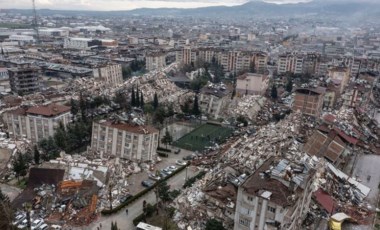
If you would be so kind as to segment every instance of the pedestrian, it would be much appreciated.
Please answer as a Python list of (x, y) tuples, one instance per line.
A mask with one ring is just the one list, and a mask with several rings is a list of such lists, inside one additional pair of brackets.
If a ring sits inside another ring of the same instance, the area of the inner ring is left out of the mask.
[(126, 215), (128, 215), (128, 209), (126, 209)]
[(102, 228), (102, 224), (100, 222), (100, 228)]

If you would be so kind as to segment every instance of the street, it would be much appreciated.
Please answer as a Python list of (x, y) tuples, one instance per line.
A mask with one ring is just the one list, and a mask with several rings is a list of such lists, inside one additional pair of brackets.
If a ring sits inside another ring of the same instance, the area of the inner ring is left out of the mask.
[[(111, 223), (116, 221), (119, 229), (124, 230), (132, 230), (136, 228), (133, 224), (133, 219), (142, 213), (142, 205), (144, 200), (152, 204), (156, 203), (155, 193), (151, 191), (137, 201), (128, 206), (128, 214), (127, 216), (124, 209), (115, 214), (108, 216), (100, 216), (98, 220), (87, 227), (81, 227), (76, 229), (96, 230), (100, 223), (102, 224), (102, 229), (107, 229), (107, 230), (111, 229)], [(183, 171), (173, 177), (169, 179), (168, 183), (171, 187), (171, 189), (180, 189), (183, 185), (185, 181), (186, 174), (186, 170)], [(189, 166), (187, 170), (187, 176), (190, 177), (194, 176), (198, 172), (194, 171), (197, 169), (193, 166)]]

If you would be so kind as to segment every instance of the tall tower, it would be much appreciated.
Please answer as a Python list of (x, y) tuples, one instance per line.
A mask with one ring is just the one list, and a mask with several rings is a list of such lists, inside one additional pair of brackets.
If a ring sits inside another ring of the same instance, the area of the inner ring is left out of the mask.
[(33, 27), (36, 33), (36, 43), (39, 44), (40, 40), (38, 25), (38, 19), (36, 9), (35, 0), (32, 0), (33, 6), (34, 19), (33, 22)]

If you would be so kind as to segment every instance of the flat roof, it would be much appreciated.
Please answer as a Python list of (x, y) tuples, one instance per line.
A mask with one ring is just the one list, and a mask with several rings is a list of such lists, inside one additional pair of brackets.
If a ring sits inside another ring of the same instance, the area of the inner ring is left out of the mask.
[(96, 122), (100, 125), (106, 126), (134, 133), (141, 134), (149, 134), (158, 132), (159, 131), (155, 128), (151, 126), (147, 126), (143, 125), (142, 126), (126, 123), (115, 123), (111, 121), (98, 121), (100, 122)]

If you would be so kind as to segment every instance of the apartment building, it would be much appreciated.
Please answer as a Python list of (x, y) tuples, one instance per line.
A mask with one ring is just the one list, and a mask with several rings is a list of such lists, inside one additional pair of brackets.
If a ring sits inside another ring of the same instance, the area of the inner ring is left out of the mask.
[(225, 108), (225, 106), (229, 103), (227, 103), (230, 99), (230, 92), (225, 87), (221, 87), (213, 85), (211, 86), (207, 86), (201, 89), (199, 96), (199, 105), (203, 113), (206, 114), (214, 119), (218, 119), (220, 117), (221, 113)]
[(197, 55), (196, 51), (189, 47), (185, 47), (178, 51), (176, 51), (176, 60), (178, 63), (185, 64), (189, 65), (187, 64), (195, 63), (196, 59), (197, 59)]
[(8, 71), (6, 68), (0, 68), (0, 93), (7, 93), (11, 92), (11, 90)]
[(333, 66), (335, 67), (330, 67), (328, 70), (328, 76), (335, 84), (340, 85), (340, 93), (343, 93), (344, 89), (345, 89), (349, 82), (350, 76), (350, 71), (349, 67), (341, 66)]
[(267, 74), (246, 73), (237, 78), (236, 87), (236, 92), (237, 96), (246, 95), (244, 94), (251, 95), (263, 95), (266, 91), (268, 87), (269, 83), (269, 78), (268, 74)]
[(321, 114), (322, 108), (323, 106), (324, 96), (326, 89), (322, 87), (318, 87), (316, 88), (300, 88), (295, 90), (295, 95), (293, 104), (292, 109), (294, 111), (299, 111), (304, 114), (312, 116), (317, 117)]
[(65, 127), (71, 120), (71, 114), (70, 112), (71, 108), (66, 106), (55, 104), (50, 104), (48, 105), (35, 106), (28, 108), (20, 108), (5, 112), (3, 118), (7, 126), (10, 137), (15, 139), (22, 138), (26, 138), (30, 140), (35, 144), (43, 139), (54, 135), (56, 129), (61, 122)]
[(9, 68), (8, 71), (11, 90), (15, 93), (22, 95), (31, 94), (39, 91), (40, 89), (40, 81), (39, 79), (40, 69), (36, 67), (26, 67), (24, 68)]
[(292, 161), (285, 159), (278, 159), (271, 157), (262, 164), (238, 189), (235, 215), (234, 222), (234, 230), (273, 230), (282, 229), (291, 230), (299, 229), (304, 218), (309, 210), (312, 193), (312, 184), (315, 173), (315, 170), (304, 167), (304, 163)]
[(115, 40), (111, 39), (102, 39), (82, 38), (77, 38), (79, 37), (74, 38), (70, 37), (66, 37), (64, 40), (64, 48), (67, 49), (87, 50), (89, 50), (94, 47), (101, 47), (99, 46), (108, 47), (117, 47), (119, 43)]
[(277, 71), (279, 74), (283, 74), (288, 72), (296, 74), (302, 74), (303, 72), (303, 61), (304, 57), (302, 55), (290, 53), (286, 53), (279, 56), (278, 63)]
[(159, 131), (153, 127), (127, 123), (119, 121), (102, 120), (97, 122), (93, 122), (91, 149), (97, 152), (102, 156), (114, 156), (130, 160), (139, 161), (150, 161), (155, 160), (157, 154), (156, 151), (159, 139)]
[(94, 78), (97, 80), (104, 82), (105, 84), (111, 86), (115, 86), (119, 85), (123, 83), (122, 68), (120, 64), (110, 64), (97, 68), (93, 69)]
[(162, 52), (151, 52), (146, 55), (146, 69), (150, 71), (162, 68), (166, 66), (166, 53)]

